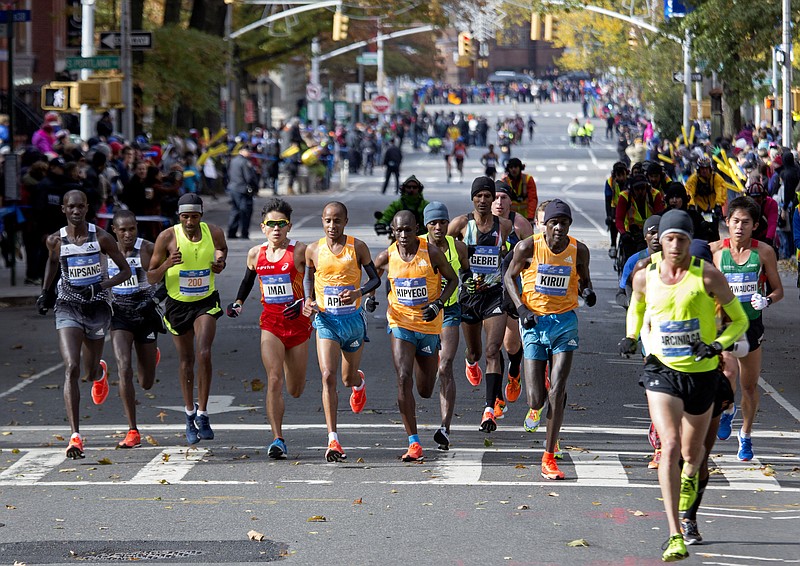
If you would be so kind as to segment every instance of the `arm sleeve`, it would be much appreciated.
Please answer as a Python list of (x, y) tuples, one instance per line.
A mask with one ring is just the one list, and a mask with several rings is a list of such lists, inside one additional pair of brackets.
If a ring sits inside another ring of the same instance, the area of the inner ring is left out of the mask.
[(644, 302), (639, 301), (635, 293), (633, 293), (631, 297), (629, 306), (627, 310), (626, 321), (626, 337), (638, 338), (643, 324), (645, 311), (646, 306)]
[(364, 269), (369, 279), (360, 289), (362, 296), (363, 296), (377, 289), (380, 285), (380, 277), (378, 274), (373, 261), (368, 264), (364, 265)]
[(731, 321), (730, 323), (716, 341), (720, 343), (723, 348), (728, 348), (745, 333), (749, 325), (749, 321), (739, 299), (734, 297), (731, 301), (723, 306), (724, 311), (729, 317)]
[(315, 268), (306, 265), (303, 281), (304, 297), (306, 299), (311, 299), (314, 294), (314, 278)]
[(244, 276), (242, 280), (238, 291), (236, 296), (236, 300), (244, 303), (251, 291), (253, 287), (255, 281), (256, 275), (256, 271), (247, 268)]
[(630, 276), (638, 261), (643, 258), (641, 253), (638, 253), (631, 256), (626, 262), (623, 268), (623, 271), (619, 281), (619, 288), (625, 289), (628, 284)]

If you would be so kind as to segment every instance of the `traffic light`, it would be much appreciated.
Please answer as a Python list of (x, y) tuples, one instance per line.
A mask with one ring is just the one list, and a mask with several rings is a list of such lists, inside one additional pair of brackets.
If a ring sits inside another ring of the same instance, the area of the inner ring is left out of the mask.
[(467, 32), (460, 32), (458, 36), (458, 55), (462, 57), (470, 57), (472, 54), (472, 48), (471, 35)]
[(535, 12), (531, 12), (530, 38), (532, 41), (536, 41), (540, 40), (541, 34), (541, 22), (540, 15)]
[(333, 19), (333, 26), (332, 37), (333, 41), (338, 41), (346, 39), (348, 30), (349, 17), (343, 15), (338, 9), (334, 14)]
[(120, 108), (124, 107), (122, 97), (122, 77), (113, 77), (105, 80), (104, 82), (103, 103), (103, 107), (110, 108)]
[(80, 109), (81, 105), (85, 104), (91, 107), (97, 107), (101, 106), (103, 99), (103, 82), (95, 80), (90, 80), (86, 81), (79, 81), (73, 91), (74, 96), (71, 98), (70, 103), (73, 109)]
[(553, 41), (553, 17), (550, 13), (545, 15), (544, 30), (544, 41)]
[(72, 82), (54, 82), (43, 86), (41, 92), (41, 109), (47, 111), (69, 112), (71, 105), (71, 92), (76, 83)]
[(775, 98), (771, 97), (766, 97), (764, 100), (764, 105), (766, 109), (774, 109), (775, 107)]

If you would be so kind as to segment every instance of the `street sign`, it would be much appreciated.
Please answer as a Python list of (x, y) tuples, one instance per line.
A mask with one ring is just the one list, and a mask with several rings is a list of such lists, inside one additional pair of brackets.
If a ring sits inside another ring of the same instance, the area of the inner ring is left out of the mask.
[(9, 22), (19, 23), (31, 21), (31, 10), (4, 10), (0, 12), (0, 22), (4, 23)]
[[(133, 31), (130, 35), (131, 50), (149, 50), (153, 48), (153, 37), (151, 32), (141, 31)], [(101, 49), (119, 49), (121, 45), (121, 40), (122, 34), (118, 31), (112, 32), (101, 32), (100, 37), (100, 45)]]
[[(672, 76), (674, 82), (679, 83), (684, 83), (684, 74), (681, 72), (674, 72)], [(698, 72), (691, 73), (691, 78), (692, 82), (702, 82), (703, 78), (702, 73)]]
[(119, 56), (96, 56), (92, 57), (66, 57), (66, 70), (76, 70), (85, 69), (98, 70), (119, 69), (120, 65)]
[(378, 54), (374, 52), (365, 52), (358, 56), (356, 60), (357, 64), (367, 66), (377, 66)]
[(308, 83), (306, 89), (306, 98), (311, 101), (320, 101), (322, 98), (322, 89), (321, 85), (313, 83)]
[(382, 95), (377, 95), (372, 98), (372, 105), (375, 112), (380, 113), (386, 113), (390, 108), (390, 101), (386, 96)]
[(366, 100), (361, 102), (361, 109), (363, 114), (371, 115), (372, 114), (376, 114), (376, 112), (373, 106), (373, 104), (371, 100)]

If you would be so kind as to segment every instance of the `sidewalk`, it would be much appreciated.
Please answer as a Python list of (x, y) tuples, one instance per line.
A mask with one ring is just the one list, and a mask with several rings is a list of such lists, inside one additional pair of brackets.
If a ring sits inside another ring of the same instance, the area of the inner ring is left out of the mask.
[(18, 260), (15, 266), (16, 274), (16, 286), (11, 286), (11, 279), (12, 269), (8, 267), (0, 259), (0, 308), (30, 305), (34, 305), (36, 299), (39, 295), (41, 291), (41, 285), (24, 285), (26, 266), (25, 260)]

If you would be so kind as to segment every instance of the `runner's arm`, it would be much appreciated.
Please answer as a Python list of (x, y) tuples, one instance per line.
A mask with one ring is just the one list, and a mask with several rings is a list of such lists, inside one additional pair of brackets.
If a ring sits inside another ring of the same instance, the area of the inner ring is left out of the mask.
[(527, 218), (531, 223), (536, 219), (536, 210), (538, 206), (538, 196), (537, 187), (533, 176), (529, 175), (527, 179)]
[(156, 284), (163, 280), (167, 270), (174, 265), (181, 262), (180, 250), (177, 248), (170, 253), (169, 248), (173, 240), (174, 230), (165, 230), (158, 235), (149, 264), (147, 274), (147, 280), (152, 285)]
[(729, 286), (728, 282), (719, 270), (705, 262), (703, 276), (705, 289), (721, 306), (730, 319), (730, 323), (721, 334), (715, 340), (725, 349), (729, 347), (743, 335), (749, 326), (749, 320), (738, 298), (734, 296)]
[(113, 277), (102, 281), (99, 284), (102, 289), (107, 289), (124, 282), (131, 277), (131, 269), (125, 257), (120, 251), (117, 242), (106, 232), (98, 228), (97, 237), (99, 243), (102, 251), (119, 267), (119, 273)]
[(767, 297), (771, 304), (780, 301), (784, 296), (784, 289), (778, 272), (776, 255), (774, 249), (767, 244), (759, 243), (758, 249), (760, 258), (765, 271), (766, 276), (772, 291)]
[(48, 258), (45, 267), (45, 271), (42, 288), (42, 294), (48, 293), (55, 283), (60, 274), (59, 270), (60, 240), (58, 232), (47, 237), (46, 244), (48, 251)]
[(233, 302), (239, 305), (243, 305), (253, 288), (257, 274), (255, 270), (255, 261), (260, 246), (255, 246), (249, 250), (246, 265), (246, 269), (238, 290), (236, 296), (236, 300)]
[(634, 340), (638, 339), (643, 324), (646, 305), (645, 300), (646, 278), (646, 269), (641, 269), (633, 275), (633, 291), (627, 311), (626, 320), (626, 337)]
[(519, 289), (517, 283), (517, 278), (524, 268), (530, 265), (530, 262), (533, 256), (533, 252), (534, 244), (532, 239), (521, 240), (515, 247), (513, 258), (508, 268), (504, 277), (505, 290), (515, 307), (519, 307), (522, 303)]
[(214, 257), (215, 258), (211, 265), (211, 269), (215, 274), (219, 274), (226, 266), (226, 261), (228, 253), (228, 249), (224, 233), (220, 227), (208, 225), (210, 230), (215, 249)]
[(457, 287), (458, 280), (456, 274), (447, 260), (443, 252), (434, 245), (429, 248), (429, 253), (434, 267), (438, 269), (441, 275), (447, 280), (447, 284), (443, 289), (439, 297), (442, 303), (446, 303), (455, 291)]

